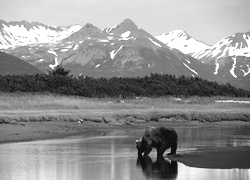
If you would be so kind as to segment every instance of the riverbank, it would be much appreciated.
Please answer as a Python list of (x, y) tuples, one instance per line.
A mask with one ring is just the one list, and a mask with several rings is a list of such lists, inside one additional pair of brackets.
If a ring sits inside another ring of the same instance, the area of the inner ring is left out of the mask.
[(246, 122), (250, 122), (250, 98), (204, 97), (199, 97), (179, 98), (171, 97), (151, 98), (139, 97), (131, 99), (112, 99), (108, 98), (98, 99), (93, 99), (73, 96), (66, 96), (47, 94), (2, 93), (0, 96), (0, 143), (5, 142), (23, 141), (30, 140), (53, 138), (68, 136), (83, 133), (95, 132), (100, 130), (107, 131), (114, 129), (129, 128), (133, 127), (142, 128), (155, 124), (157, 125), (178, 123), (187, 125), (197, 122), (226, 122), (231, 121)]
[[(51, 139), (61, 138), (71, 136), (79, 136), (77, 135), (86, 136), (97, 136), (104, 135), (117, 130), (138, 130), (145, 129), (151, 126), (160, 126), (181, 127), (187, 127), (200, 126), (205, 125), (205, 123), (195, 122), (196, 121), (191, 122), (185, 121), (163, 121), (159, 122), (153, 121), (145, 123), (139, 123), (120, 125), (115, 125), (108, 123), (103, 122), (85, 121), (81, 122), (77, 121), (60, 121), (55, 120), (51, 121), (29, 122), (21, 122), (9, 124), (0, 124), (0, 143), (7, 143), (29, 141)], [(244, 122), (233, 122), (239, 124)], [(212, 125), (214, 123), (208, 123)]]
[[(144, 129), (150, 126), (164, 126), (176, 128), (191, 127), (205, 127), (250, 126), (250, 106), (249, 99), (226, 98), (222, 97), (204, 98), (200, 97), (182, 98), (167, 97), (159, 98), (151, 98), (119, 99), (89, 99), (78, 97), (59, 96), (55, 95), (9, 94), (0, 94), (0, 143), (5, 143), (51, 139), (60, 138), (77, 135), (86, 136), (93, 136), (104, 135), (115, 130), (135, 130)], [(249, 155), (249, 147), (235, 147), (237, 148), (200, 149), (191, 153), (181, 153), (179, 157), (169, 157), (170, 159), (182, 162), (187, 165), (194, 167), (221, 168), (250, 168)]]
[(164, 121), (181, 120), (207, 122), (234, 121), (250, 121), (250, 98), (209, 97), (193, 97), (183, 98), (168, 97), (154, 98), (138, 97), (130, 99), (114, 99), (110, 98), (96, 99), (86, 98), (74, 96), (65, 96), (49, 94), (27, 94), (19, 93), (14, 94), (6, 93), (4, 94), (0, 94), (0, 124), (8, 123), (9, 124), (26, 122), (57, 121), (67, 121), (71, 122), (80, 121), (91, 121), (99, 123), (105, 122), (109, 124), (118, 125), (156, 121)]
[[(9, 143), (25, 141), (29, 141), (51, 139), (61, 138), (71, 136), (79, 136), (83, 137), (108, 135), (110, 133), (119, 130), (127, 130), (131, 131), (142, 130), (150, 126), (161, 126), (172, 127), (176, 129), (189, 128), (233, 128), (250, 127), (250, 122), (234, 121), (228, 121), (209, 123), (194, 121), (182, 121), (178, 121), (158, 122), (154, 121), (129, 125), (116, 126), (105, 123), (97, 123), (90, 121), (86, 121), (82, 123), (75, 122), (61, 121), (35, 122), (23, 122), (23, 125), (17, 124), (0, 124), (0, 143)], [(200, 148), (196, 150), (178, 151), (176, 156), (166, 156), (166, 158), (183, 163), (188, 166), (192, 167), (205, 168), (232, 169), (230, 168), (250, 168), (250, 146), (239, 146), (235, 147), (222, 147)], [(247, 134), (243, 136), (249, 136), (248, 131)]]

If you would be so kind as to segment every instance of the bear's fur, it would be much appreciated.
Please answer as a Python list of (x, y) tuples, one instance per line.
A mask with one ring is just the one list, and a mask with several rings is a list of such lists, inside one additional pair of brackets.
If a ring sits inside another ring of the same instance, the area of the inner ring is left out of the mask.
[(177, 146), (178, 136), (175, 130), (171, 128), (162, 127), (158, 127), (156, 128), (152, 127), (145, 130), (145, 131), (142, 137), (138, 140), (136, 140), (136, 146), (138, 150), (138, 156), (142, 156), (143, 152), (144, 154), (144, 156), (149, 156), (148, 155), (151, 151), (153, 147), (156, 148), (158, 157), (162, 157), (165, 151), (169, 148), (171, 148), (171, 152), (167, 155), (174, 155), (176, 154)]

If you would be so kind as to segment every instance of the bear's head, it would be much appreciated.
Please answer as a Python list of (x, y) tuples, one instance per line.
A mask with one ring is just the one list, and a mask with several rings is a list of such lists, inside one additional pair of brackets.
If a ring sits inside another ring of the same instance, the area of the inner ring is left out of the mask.
[(145, 148), (142, 141), (142, 137), (141, 139), (135, 141), (138, 152), (138, 156), (142, 156), (142, 152), (143, 154), (145, 152)]
[(137, 140), (135, 141), (137, 149), (140, 149), (142, 144), (142, 140), (140, 139), (141, 140)]

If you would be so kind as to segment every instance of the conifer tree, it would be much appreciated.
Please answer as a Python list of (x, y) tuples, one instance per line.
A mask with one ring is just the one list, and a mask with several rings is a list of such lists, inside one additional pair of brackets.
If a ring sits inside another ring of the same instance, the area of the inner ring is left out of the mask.
[(56, 68), (51, 71), (48, 71), (49, 75), (52, 75), (57, 76), (55, 75), (64, 76), (68, 76), (68, 74), (72, 71), (68, 70), (65, 70), (62, 66), (58, 65), (55, 67)]

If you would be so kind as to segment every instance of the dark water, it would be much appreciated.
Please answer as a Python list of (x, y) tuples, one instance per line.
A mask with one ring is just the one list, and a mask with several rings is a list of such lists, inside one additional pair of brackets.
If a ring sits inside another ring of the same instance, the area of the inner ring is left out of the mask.
[[(193, 168), (186, 166), (182, 163), (172, 162), (167, 159), (157, 159), (155, 150), (153, 150), (149, 157), (141, 160), (137, 160), (137, 152), (134, 142), (142, 133), (142, 131), (117, 131), (104, 136), (90, 137), (73, 137), (65, 139), (30, 142), (23, 143), (3, 144), (0, 145), (0, 179), (3, 180), (98, 180), (130, 180), (153, 179), (204, 180), (220, 180), (224, 179), (233, 180), (239, 179), (241, 180), (250, 179), (250, 169), (213, 169)], [(250, 127), (234, 128), (176, 128), (179, 135), (178, 153), (194, 150), (199, 147), (210, 146), (210, 147), (221, 146), (250, 146)]]

